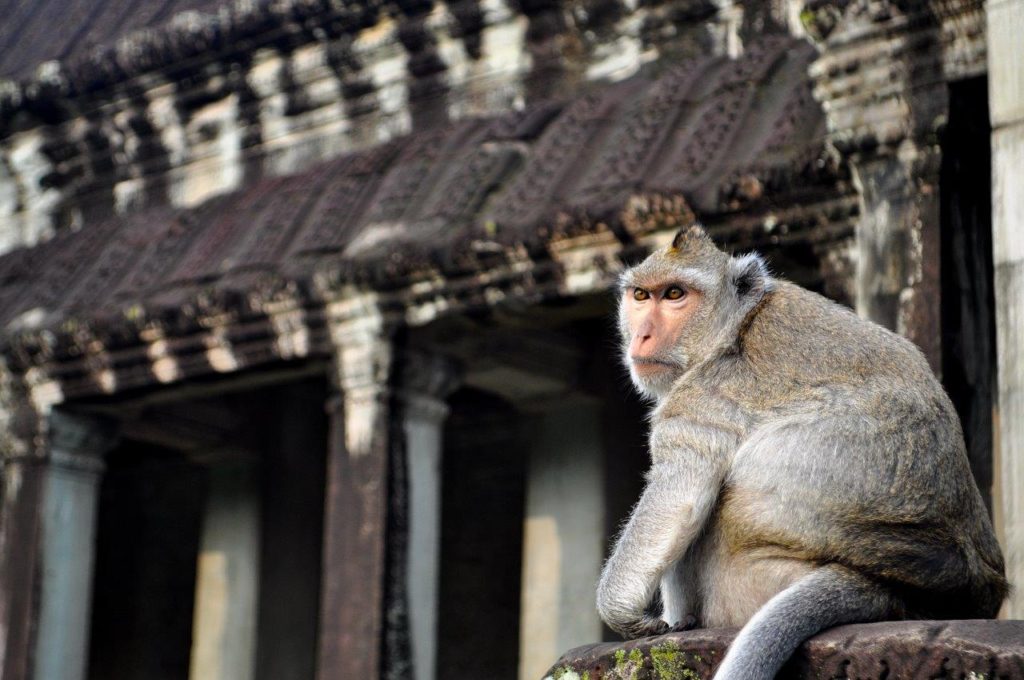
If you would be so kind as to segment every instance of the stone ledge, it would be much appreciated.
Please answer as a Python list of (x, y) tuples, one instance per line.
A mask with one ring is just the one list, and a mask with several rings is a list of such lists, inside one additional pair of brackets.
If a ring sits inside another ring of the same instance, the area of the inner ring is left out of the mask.
[[(948, 678), (972, 680), (1024, 680), (1024, 621), (969, 620), (965, 621), (935, 621), (887, 622), (841, 626), (822, 633), (804, 643), (778, 675), (779, 680), (847, 678), (889, 680)], [(568, 651), (546, 675), (545, 680), (705, 680), (712, 677), (736, 631), (731, 629), (673, 633), (621, 643), (607, 643), (584, 646)]]

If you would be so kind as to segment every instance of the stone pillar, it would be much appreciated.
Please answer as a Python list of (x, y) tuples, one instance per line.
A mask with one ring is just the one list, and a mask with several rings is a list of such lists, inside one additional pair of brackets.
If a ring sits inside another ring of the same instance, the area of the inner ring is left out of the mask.
[(938, 135), (948, 110), (948, 95), (945, 81), (940, 24), (926, 3), (842, 3), (823, 0), (802, 16), (809, 36), (816, 41), (822, 53), (810, 70), (816, 85), (815, 93), (827, 113), (830, 142), (849, 162), (860, 197), (860, 218), (856, 235), (855, 303), (858, 313), (908, 337), (921, 348), (935, 372), (941, 369), (939, 177), (941, 156)]
[(908, 142), (893, 156), (872, 157), (858, 154), (852, 159), (854, 178), (860, 194), (861, 215), (856, 234), (857, 267), (855, 276), (856, 308), (860, 315), (877, 322), (912, 340), (924, 353), (933, 369), (938, 372), (941, 366), (941, 334), (940, 303), (938, 171), (940, 157), (936, 147), (922, 148)]
[(86, 417), (53, 411), (49, 421), (49, 448), (47, 460), (42, 464), (37, 542), (38, 558), (38, 590), (39, 604), (32, 677), (36, 680), (81, 680), (86, 677), (95, 546), (96, 513), (104, 453), (114, 444), (113, 430), (104, 422)]
[(435, 356), (406, 353), (403, 367), (400, 396), (405, 442), (408, 488), (408, 547), (406, 580), (407, 584), (409, 629), (414, 680), (434, 680), (436, 668), (438, 592), (439, 584), (441, 513), (441, 464), (443, 425), (449, 411), (444, 399), (455, 388), (456, 370), (451, 363)]
[(604, 551), (604, 503), (603, 458), (599, 404), (580, 399), (545, 408), (533, 421), (532, 447), (529, 456), (523, 554), (519, 679), (526, 680), (540, 678), (564, 650), (601, 640), (602, 628), (595, 606), (595, 588), (600, 574)]
[(25, 446), (26, 452), (14, 457), (4, 450), (3, 488), (0, 492), (0, 677), (5, 679), (24, 680), (29, 677), (33, 655), (33, 633), (38, 612), (34, 594), (37, 589), (38, 564), (40, 560), (40, 514), (43, 501), (47, 466), (45, 457), (29, 454), (31, 438), (18, 438)]
[(253, 460), (216, 461), (211, 467), (197, 566), (193, 626), (193, 644), (190, 663), (189, 680), (250, 680), (254, 678), (260, 544), (260, 498), (257, 470)]
[(337, 394), (328, 402), (329, 434), (326, 482), (318, 680), (345, 680), (352, 678), (378, 679), (383, 672), (382, 643), (385, 627), (385, 570), (387, 539), (389, 459), (393, 436), (390, 419), (391, 403), (392, 345), (370, 303), (362, 311), (331, 329), (335, 349), (333, 381)]
[(1016, 586), (1005, 609), (1005, 616), (1014, 619), (1024, 618), (1024, 456), (1024, 270), (1024, 197), (1021, 192), (1024, 181), (1024, 67), (1024, 41), (1024, 4), (1017, 0), (990, 0), (986, 3), (988, 35), (989, 94), (992, 135), (993, 208), (992, 217), (995, 282), (998, 381), (998, 400), (995, 439), (995, 462), (996, 477), (994, 508), (1007, 562), (1007, 576)]

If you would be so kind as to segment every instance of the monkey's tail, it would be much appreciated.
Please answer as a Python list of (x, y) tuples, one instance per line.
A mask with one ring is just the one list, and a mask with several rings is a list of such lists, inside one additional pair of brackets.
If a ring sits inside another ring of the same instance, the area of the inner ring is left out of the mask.
[(802, 578), (769, 600), (738, 633), (713, 680), (772, 680), (781, 667), (804, 640), (825, 629), (840, 624), (884, 619), (893, 609), (893, 598), (879, 585), (841, 566), (828, 564)]

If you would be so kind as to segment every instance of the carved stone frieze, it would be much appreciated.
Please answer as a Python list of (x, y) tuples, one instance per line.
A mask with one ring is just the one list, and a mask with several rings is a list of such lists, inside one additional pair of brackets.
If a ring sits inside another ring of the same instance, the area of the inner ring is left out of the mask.
[[(562, 98), (601, 83), (625, 80), (660, 58), (673, 61), (709, 53), (738, 56), (761, 30), (778, 30), (756, 3), (660, 0), (638, 5), (617, 1), (517, 5), (501, 0), (483, 5), (476, 2), (398, 5), (386, 11), (376, 4), (309, 3), (293, 0), (269, 5), (208, 1), (174, 19), (182, 3), (169, 3), (167, 24), (152, 15), (101, 34), (104, 38), (128, 30), (111, 44), (76, 28), (9, 48), (0, 60), (0, 77), (17, 77), (0, 88), (0, 182), (18, 190), (20, 200), (6, 200), (0, 188), (0, 213), (22, 232), (0, 240), (0, 252), (103, 217), (163, 205), (192, 206), (241, 187), (254, 176), (302, 172), (315, 163), (374, 146), (407, 133)], [(39, 30), (51, 21), (24, 9), (23, 21)], [(102, 14), (88, 29), (102, 32), (110, 16)], [(30, 61), (50, 59), (34, 73)]]

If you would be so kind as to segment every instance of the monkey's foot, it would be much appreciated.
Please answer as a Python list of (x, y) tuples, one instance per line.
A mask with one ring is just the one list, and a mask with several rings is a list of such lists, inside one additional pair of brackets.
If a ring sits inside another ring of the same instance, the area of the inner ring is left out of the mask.
[(626, 627), (626, 637), (630, 639), (660, 635), (669, 632), (670, 628), (666, 622), (660, 619), (652, 617), (645, 617), (631, 624)]
[(670, 629), (671, 632), (683, 632), (696, 629), (700, 627), (700, 624), (697, 618), (692, 614), (686, 614), (682, 620), (673, 625)]

